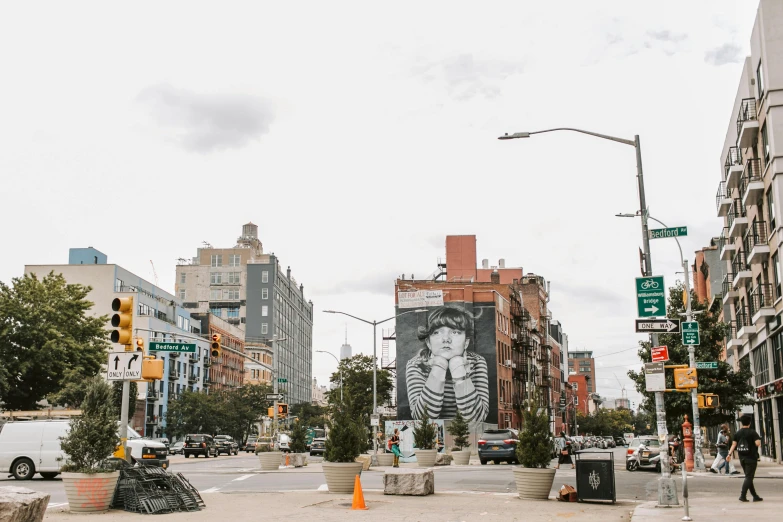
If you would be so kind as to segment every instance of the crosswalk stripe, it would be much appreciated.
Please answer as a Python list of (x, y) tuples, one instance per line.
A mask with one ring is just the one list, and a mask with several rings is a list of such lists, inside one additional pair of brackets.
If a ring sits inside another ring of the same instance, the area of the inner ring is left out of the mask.
[(204, 490), (200, 491), (200, 493), (214, 493), (219, 491), (221, 489), (218, 487), (214, 487)]
[(249, 475), (244, 475), (235, 479), (231, 480), (234, 481), (243, 481), (249, 478), (254, 476), (254, 474), (247, 474)]

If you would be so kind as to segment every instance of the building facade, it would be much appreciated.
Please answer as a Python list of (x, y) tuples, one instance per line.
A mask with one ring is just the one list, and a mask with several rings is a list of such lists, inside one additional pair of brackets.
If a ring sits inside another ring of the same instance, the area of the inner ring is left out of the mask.
[[(164, 379), (150, 383), (142, 382), (138, 383), (137, 407), (142, 414), (134, 416), (131, 422), (134, 429), (147, 436), (165, 436), (165, 419), (169, 401), (177, 398), (185, 391), (202, 391), (207, 387), (210, 377), (209, 344), (199, 320), (194, 318), (176, 297), (140, 277), (117, 265), (101, 263), (107, 260), (106, 255), (91, 249), (72, 249), (68, 259), (75, 264), (61, 265), (25, 265), (25, 273), (43, 276), (51, 271), (62, 274), (69, 284), (80, 284), (92, 287), (88, 297), (95, 305), (87, 312), (94, 316), (112, 316), (111, 306), (113, 299), (119, 297), (134, 297), (133, 324), (134, 336), (143, 339), (148, 350), (150, 341), (183, 342), (197, 344), (195, 353), (152, 353), (164, 361)], [(125, 351), (123, 346), (114, 344), (111, 351)], [(97, 256), (98, 264), (84, 261), (94, 260)]]
[(593, 394), (597, 394), (595, 387), (595, 362), (592, 351), (582, 350), (574, 350), (569, 353), (568, 365), (569, 369), (569, 375), (581, 375), (585, 376), (585, 391), (591, 399)]
[(751, 54), (745, 59), (721, 155), (721, 176), (716, 197), (717, 214), (725, 220), (719, 243), (720, 258), (727, 264), (722, 293), (724, 321), (731, 325), (727, 341), (727, 361), (736, 367), (748, 363), (753, 375), (751, 384), (755, 387), (755, 406), (744, 412), (753, 414), (755, 426), (762, 438), (761, 453), (763, 459), (781, 462), (781, 437), (783, 431), (783, 337), (780, 247), (783, 237), (780, 229), (783, 191), (783, 136), (783, 41), (780, 37), (780, 29), (783, 25), (783, 4), (778, 0), (761, 0), (751, 36)]

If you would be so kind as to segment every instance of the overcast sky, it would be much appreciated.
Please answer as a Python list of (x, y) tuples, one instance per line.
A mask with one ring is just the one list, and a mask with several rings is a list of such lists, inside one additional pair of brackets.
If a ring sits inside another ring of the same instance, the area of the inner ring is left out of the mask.
[[(0, 176), (2, 180), (0, 280), (9, 283), (28, 264), (67, 263), (67, 248), (93, 246), (124, 267), (152, 281), (151, 259), (164, 289), (173, 292), (176, 259), (192, 257), (203, 240), (217, 246), (232, 246), (246, 221), (257, 223), (264, 248), (289, 266), (315, 305), (314, 348), (339, 353), (347, 321), (321, 312), (332, 308), (377, 321), (393, 315), (393, 281), (398, 274), (429, 275), (445, 252), (446, 234), (477, 234), (478, 257), (522, 267), (551, 281), (551, 308), (569, 336), (572, 348), (592, 349), (598, 358), (598, 393), (618, 398), (627, 369), (637, 366), (633, 277), (639, 275), (640, 222), (613, 216), (638, 209), (633, 148), (571, 133), (551, 133), (525, 140), (497, 141), (498, 134), (563, 126), (578, 127), (631, 139), (640, 134), (650, 214), (672, 226), (689, 226), (689, 236), (682, 241), (687, 258), (721, 231), (714, 198), (721, 173), (720, 153), (727, 128), (736, 118), (731, 109), (758, 4), (745, 0), (627, 2), (541, 1), (507, 2), (134, 2), (122, 10), (107, 2), (4, 3), (0, 10)], [(680, 278), (678, 249), (672, 239), (652, 243), (654, 273), (665, 275), (667, 285)], [(355, 351), (372, 352), (372, 327), (348, 319), (348, 338)], [(324, 383), (336, 364), (328, 355), (314, 354), (314, 376)]]

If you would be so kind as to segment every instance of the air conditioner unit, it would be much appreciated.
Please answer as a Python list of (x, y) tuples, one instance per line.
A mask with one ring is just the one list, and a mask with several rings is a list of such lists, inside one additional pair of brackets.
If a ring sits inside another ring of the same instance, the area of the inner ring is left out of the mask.
[(516, 363), (512, 363), (512, 368), (516, 368), (517, 366), (517, 364)]
[(516, 333), (512, 333), (511, 336), (512, 340), (516, 340), (518, 336), (518, 334)]
[(506, 360), (505, 362), (505, 366), (510, 367), (512, 363), (512, 361), (510, 360)]

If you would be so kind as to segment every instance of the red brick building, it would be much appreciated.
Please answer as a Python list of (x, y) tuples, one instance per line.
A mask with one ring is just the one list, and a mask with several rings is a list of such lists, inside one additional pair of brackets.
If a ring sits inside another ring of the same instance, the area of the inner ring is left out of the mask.
[(575, 406), (575, 410), (586, 416), (589, 414), (589, 407), (588, 403), (589, 399), (588, 384), (588, 379), (586, 375), (582, 374), (583, 375), (569, 375), (568, 379), (572, 389), (573, 397), (572, 402)]

